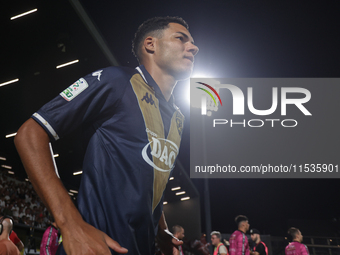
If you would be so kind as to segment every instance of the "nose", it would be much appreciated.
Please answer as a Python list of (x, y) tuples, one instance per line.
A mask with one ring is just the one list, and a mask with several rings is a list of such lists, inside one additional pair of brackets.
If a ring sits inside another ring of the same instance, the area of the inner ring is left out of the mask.
[(192, 52), (193, 56), (194, 56), (198, 53), (199, 49), (196, 45), (190, 42), (189, 41), (188, 51), (191, 52)]

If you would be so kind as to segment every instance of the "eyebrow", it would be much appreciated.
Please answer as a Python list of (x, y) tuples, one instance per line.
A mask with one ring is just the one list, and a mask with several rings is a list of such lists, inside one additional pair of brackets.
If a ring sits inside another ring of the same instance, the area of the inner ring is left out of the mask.
[[(189, 36), (186, 34), (182, 32), (178, 32), (180, 31), (176, 32), (177, 33), (181, 34), (182, 35), (187, 39), (189, 39)], [(192, 39), (191, 43), (194, 44), (194, 40)]]

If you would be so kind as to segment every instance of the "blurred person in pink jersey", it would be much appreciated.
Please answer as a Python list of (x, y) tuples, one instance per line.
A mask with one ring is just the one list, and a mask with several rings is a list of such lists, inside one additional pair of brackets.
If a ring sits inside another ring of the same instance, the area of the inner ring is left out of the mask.
[(238, 228), (231, 236), (229, 240), (230, 243), (229, 250), (230, 255), (250, 255), (249, 245), (246, 233), (249, 229), (250, 225), (248, 222), (248, 218), (246, 216), (242, 215), (238, 215), (235, 219), (236, 225), (237, 223)]
[(301, 233), (299, 229), (292, 227), (288, 230), (288, 234), (292, 237), (292, 242), (287, 245), (285, 249), (285, 254), (288, 255), (309, 255), (309, 251), (306, 245), (302, 244), (303, 239), (303, 235)]
[(52, 222), (50, 226), (46, 229), (43, 235), (40, 247), (40, 255), (55, 255), (57, 251), (59, 243), (58, 242), (58, 231), (57, 226), (55, 222)]

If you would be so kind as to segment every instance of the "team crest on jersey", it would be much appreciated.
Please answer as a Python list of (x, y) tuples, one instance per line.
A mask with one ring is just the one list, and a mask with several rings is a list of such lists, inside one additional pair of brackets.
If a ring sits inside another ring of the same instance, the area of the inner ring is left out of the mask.
[(65, 100), (70, 101), (73, 99), (88, 87), (88, 84), (85, 79), (81, 78), (70, 86), (65, 90), (59, 94), (65, 99)]
[(178, 112), (176, 112), (176, 123), (178, 132), (180, 136), (182, 136), (183, 128), (183, 116)]

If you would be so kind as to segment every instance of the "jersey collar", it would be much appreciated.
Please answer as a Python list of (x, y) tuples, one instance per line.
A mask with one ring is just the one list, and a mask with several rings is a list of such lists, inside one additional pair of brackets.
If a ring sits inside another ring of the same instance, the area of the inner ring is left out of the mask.
[[(163, 94), (160, 89), (159, 87), (152, 77), (148, 72), (143, 65), (139, 65), (141, 66), (136, 67), (136, 69), (140, 74), (144, 80), (146, 84), (147, 84), (154, 90), (157, 97), (158, 98), (163, 100), (166, 101)], [(174, 103), (174, 99), (173, 95), (171, 95), (169, 100), (167, 103), (172, 106), (172, 107), (177, 108)]]

